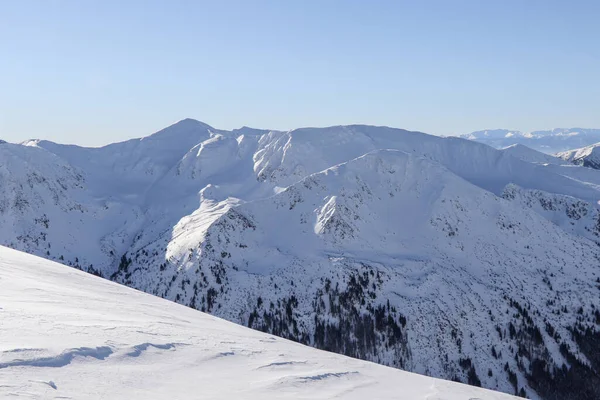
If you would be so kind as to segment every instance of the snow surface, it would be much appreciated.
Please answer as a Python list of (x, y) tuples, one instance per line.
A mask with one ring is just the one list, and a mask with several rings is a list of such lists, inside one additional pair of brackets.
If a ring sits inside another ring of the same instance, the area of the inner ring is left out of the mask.
[(600, 143), (595, 143), (593, 145), (567, 151), (556, 154), (556, 156), (564, 160), (572, 163), (577, 165), (581, 165), (589, 167), (596, 169), (600, 169)]
[(594, 203), (598, 200), (595, 175), (572, 179), (571, 173), (559, 173), (544, 166), (524, 162), (506, 151), (496, 151), (486, 146), (457, 138), (441, 138), (420, 133), (382, 127), (354, 126), (297, 129), (289, 132), (263, 131), (244, 128), (230, 132), (220, 131), (198, 121), (184, 120), (151, 136), (98, 148), (84, 148), (36, 140), (21, 145), (5, 144), (0, 147), (0, 184), (3, 190), (0, 200), (0, 243), (88, 270), (92, 268), (108, 276), (114, 273), (122, 254), (144, 246), (166, 236), (178, 237), (173, 229), (204, 210), (210, 210), (209, 219), (226, 211), (230, 205), (267, 198), (312, 174), (379, 149), (395, 149), (426, 158), (442, 165), (458, 176), (499, 196), (506, 185), (513, 183), (524, 188), (572, 196)]
[[(516, 144), (500, 150), (512, 156), (524, 161), (541, 166), (548, 171), (574, 180), (581, 183), (597, 189), (600, 188), (600, 174), (590, 169), (591, 164), (586, 157), (590, 155), (592, 151), (583, 151), (589, 148), (583, 149), (579, 154), (577, 150), (557, 154), (553, 156), (534, 150), (524, 145)], [(581, 155), (581, 158), (575, 157), (575, 153)], [(593, 160), (593, 156), (588, 159)], [(600, 166), (600, 161), (597, 165)]]
[(515, 144), (502, 149), (501, 150), (505, 153), (509, 154), (524, 161), (539, 164), (543, 164), (562, 165), (566, 162), (560, 158), (541, 152), (537, 151), (526, 146), (521, 144)]
[[(223, 131), (194, 120), (184, 120), (149, 137), (92, 149), (34, 140), (21, 145), (3, 144), (0, 149), (0, 243), (97, 274), (153, 294), (240, 323), (329, 350), (433, 376), (471, 382), (510, 393), (525, 390), (530, 398), (541, 398), (546, 387), (555, 392), (569, 385), (530, 379), (534, 365), (545, 364), (545, 379), (561, 373), (563, 366), (593, 365), (593, 339), (581, 346), (571, 332), (596, 332), (600, 254), (600, 171), (569, 164), (521, 146), (500, 150), (470, 140), (438, 137), (392, 128), (360, 125), (297, 129), (285, 132), (250, 129)], [(589, 391), (599, 382), (589, 378)]]
[(332, 398), (355, 399), (487, 399), (508, 399), (512, 396), (451, 382), (418, 375), (318, 350), (252, 330), (37, 257), (0, 246), (0, 397), (36, 399), (280, 399), (284, 398), (325, 399)]

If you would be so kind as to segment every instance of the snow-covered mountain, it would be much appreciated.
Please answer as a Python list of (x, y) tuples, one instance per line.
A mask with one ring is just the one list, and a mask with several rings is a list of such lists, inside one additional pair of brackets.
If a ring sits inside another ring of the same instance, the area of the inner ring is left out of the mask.
[(0, 334), (0, 398), (60, 399), (177, 399), (205, 398), (216, 399), (281, 399), (285, 398), (326, 399), (333, 398), (356, 399), (372, 398), (383, 399), (511, 399), (509, 395), (405, 372), (306, 347), (293, 342), (249, 329), (33, 256), (0, 247), (0, 301), (2, 320)]
[(600, 142), (600, 129), (592, 129), (572, 128), (566, 129), (558, 128), (560, 129), (545, 130), (529, 132), (524, 132), (502, 129), (477, 131), (460, 136), (466, 139), (473, 140), (484, 143), (496, 148), (504, 148), (516, 144), (524, 145), (528, 147), (548, 154), (552, 154), (590, 145), (595, 143)]
[(595, 143), (595, 144), (581, 148), (571, 150), (559, 153), (556, 156), (564, 160), (572, 163), (577, 165), (581, 165), (592, 168), (596, 169), (600, 169), (600, 143)]
[(38, 141), (0, 145), (0, 243), (76, 267), (244, 325), (319, 348), (420, 373), (542, 399), (592, 399), (600, 397), (600, 359), (596, 350), (600, 344), (600, 216), (597, 204), (600, 197), (600, 172), (520, 147), (497, 150), (472, 140), (439, 137), (397, 129), (359, 125), (298, 129), (286, 132), (243, 129), (225, 132), (194, 120), (184, 120), (151, 136), (94, 149)]
[(514, 157), (522, 160), (528, 162), (539, 164), (562, 165), (567, 164), (563, 159), (535, 150), (524, 145), (519, 144), (516, 144), (500, 149), (505, 153), (509, 154)]

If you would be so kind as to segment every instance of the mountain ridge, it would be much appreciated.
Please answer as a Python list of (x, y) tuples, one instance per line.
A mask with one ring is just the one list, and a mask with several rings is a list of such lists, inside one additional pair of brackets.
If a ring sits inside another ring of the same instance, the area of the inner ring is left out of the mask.
[(600, 169), (600, 143), (595, 143), (588, 146), (582, 148), (574, 149), (556, 154), (556, 158), (557, 157), (577, 165), (581, 165), (587, 167), (595, 169)]
[(92, 149), (40, 142), (0, 146), (1, 224), (0, 243), (67, 264), (238, 323), (324, 349), (430, 375), (542, 399), (568, 398), (576, 381), (581, 395), (595, 396), (597, 361), (591, 349), (599, 342), (597, 288), (600, 224), (597, 201), (600, 195), (600, 171), (568, 164), (520, 147), (500, 150), (462, 138), (445, 138), (393, 128), (356, 125), (276, 131), (248, 130), (223, 131), (189, 120), (148, 137)]

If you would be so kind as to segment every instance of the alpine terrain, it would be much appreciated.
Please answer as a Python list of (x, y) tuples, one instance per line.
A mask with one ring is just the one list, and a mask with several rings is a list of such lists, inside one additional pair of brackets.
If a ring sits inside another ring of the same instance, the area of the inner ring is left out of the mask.
[(564, 129), (558, 128), (558, 129), (524, 132), (512, 130), (500, 129), (486, 130), (478, 131), (460, 136), (466, 139), (473, 140), (484, 143), (496, 148), (504, 148), (511, 145), (518, 144), (524, 145), (539, 151), (550, 154), (567, 151), (571, 149), (587, 146), (600, 142), (600, 129), (590, 129), (574, 128)]
[(225, 399), (281, 399), (285, 398), (324, 399), (334, 398), (361, 399), (367, 398), (416, 400), (420, 399), (461, 400), (471, 398), (498, 400), (513, 398), (508, 395), (414, 374), (309, 348), (293, 342), (248, 329), (190, 309), (36, 257), (0, 247), (0, 299), (2, 318), (0, 340), (0, 398), (53, 399), (173, 399), (196, 398)]
[(581, 165), (592, 168), (596, 169), (600, 169), (600, 143), (595, 143), (595, 144), (581, 148), (558, 153), (557, 157), (577, 165)]
[[(91, 149), (36, 140), (20, 144), (0, 143), (0, 244), (54, 260), (266, 333), (333, 352), (410, 371), (536, 399), (600, 399), (600, 171), (578, 166), (520, 145), (498, 150), (472, 140), (439, 137), (392, 128), (357, 125), (298, 129), (285, 132), (244, 128), (226, 132), (188, 118), (148, 137)], [(161, 302), (189, 320), (215, 321)], [(114, 357), (129, 363), (121, 342), (111, 347)], [(163, 357), (161, 347), (148, 345), (149, 357)], [(136, 300), (119, 297), (121, 304), (134, 310)], [(281, 377), (282, 387), (304, 385)], [(106, 345), (81, 343), (69, 347), (97, 348)], [(97, 283), (111, 292), (119, 289), (110, 283)], [(97, 282), (74, 271), (72, 277)], [(347, 379), (335, 374), (343, 389)], [(218, 322), (239, 334), (243, 330)], [(133, 339), (125, 345), (144, 345)]]

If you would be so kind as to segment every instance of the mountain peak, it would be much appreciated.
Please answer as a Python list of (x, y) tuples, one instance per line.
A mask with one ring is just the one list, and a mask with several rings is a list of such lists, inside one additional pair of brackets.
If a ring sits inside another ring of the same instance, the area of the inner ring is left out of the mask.
[[(500, 151), (481, 143), (455, 138), (445, 138), (391, 128), (359, 125), (308, 128), (251, 135), (252, 130), (216, 131), (199, 121), (187, 118), (144, 139), (134, 139), (100, 148), (85, 148), (37, 142), (37, 146), (0, 145), (0, 243), (67, 264), (238, 323), (313, 346), (380, 363), (513, 393), (518, 389), (534, 399), (596, 398), (600, 382), (592, 363), (600, 363), (593, 349), (599, 338), (586, 333), (596, 324), (600, 302), (597, 277), (600, 172), (587, 168), (577, 168), (519, 145)], [(534, 144), (545, 139), (514, 135), (509, 143)], [(582, 135), (552, 137), (571, 143)], [(91, 344), (73, 342), (67, 349), (86, 346)], [(563, 371), (557, 380), (550, 371)], [(575, 384), (579, 393), (569, 396)], [(332, 375), (334, 382), (346, 379)], [(27, 342), (17, 348), (30, 348)]]
[(201, 121), (195, 119), (189, 118), (185, 118), (183, 119), (178, 121), (161, 130), (170, 129), (170, 128), (179, 127), (192, 128), (197, 127), (201, 127), (210, 129), (214, 129), (213, 127)]
[[(186, 118), (164, 128), (152, 134), (141, 139), (143, 141), (154, 140), (172, 140), (177, 141), (199, 137), (203, 138), (203, 139), (208, 137), (210, 131), (214, 131), (215, 129), (209, 125), (197, 120), (189, 118)], [(200, 138), (191, 141), (190, 146), (198, 143), (199, 139)]]

